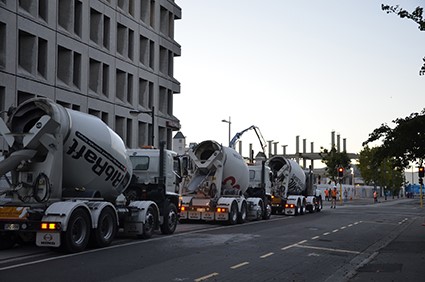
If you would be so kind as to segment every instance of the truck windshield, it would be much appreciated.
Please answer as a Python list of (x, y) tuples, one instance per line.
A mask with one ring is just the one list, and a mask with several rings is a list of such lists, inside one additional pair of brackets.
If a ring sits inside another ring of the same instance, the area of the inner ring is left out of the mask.
[(133, 169), (134, 170), (148, 170), (149, 166), (149, 157), (147, 156), (130, 156), (130, 159), (132, 163)]

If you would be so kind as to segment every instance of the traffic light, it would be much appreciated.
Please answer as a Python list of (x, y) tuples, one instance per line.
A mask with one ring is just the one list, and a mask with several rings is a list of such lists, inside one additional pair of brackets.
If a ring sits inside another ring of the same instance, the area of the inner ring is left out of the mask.
[(344, 169), (343, 167), (339, 167), (337, 170), (338, 174), (338, 177), (342, 178), (343, 177)]
[(419, 178), (419, 184), (422, 185), (423, 185), (423, 178)]
[(419, 168), (419, 178), (424, 178), (425, 174), (425, 171), (423, 166), (422, 166), (420, 167)]

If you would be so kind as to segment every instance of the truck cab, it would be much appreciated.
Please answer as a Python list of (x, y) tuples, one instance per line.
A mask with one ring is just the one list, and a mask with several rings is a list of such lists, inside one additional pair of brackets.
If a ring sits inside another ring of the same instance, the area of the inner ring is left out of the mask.
[[(159, 185), (161, 180), (160, 171), (161, 166), (160, 163), (160, 150), (149, 146), (138, 149), (128, 149), (127, 152), (130, 158), (133, 168), (133, 175), (132, 182), (148, 185)], [(164, 149), (164, 158), (162, 167), (163, 169), (163, 180), (165, 187), (167, 193), (178, 193), (178, 186), (181, 177), (178, 172), (180, 169), (180, 164), (177, 158), (176, 160), (177, 154), (173, 151)]]
[(179, 160), (175, 152), (164, 148), (166, 142), (161, 142), (159, 149), (150, 146), (137, 149), (127, 149), (127, 154), (130, 158), (133, 170), (133, 174), (129, 185), (124, 194), (128, 202), (148, 200), (154, 202), (158, 205), (159, 211), (158, 215), (161, 232), (164, 234), (170, 234), (174, 233), (178, 219), (178, 209), (179, 197), (178, 193), (181, 176), (175, 171), (176, 167), (181, 172)]

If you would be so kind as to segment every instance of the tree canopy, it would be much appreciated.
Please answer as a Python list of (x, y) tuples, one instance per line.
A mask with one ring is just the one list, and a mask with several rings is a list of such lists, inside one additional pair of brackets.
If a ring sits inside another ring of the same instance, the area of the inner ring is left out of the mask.
[[(399, 7), (398, 5), (394, 6), (386, 5), (382, 4), (381, 6), (382, 10), (386, 12), (387, 14), (392, 13), (396, 14), (401, 18), (406, 18), (412, 20), (419, 25), (418, 27), (420, 31), (425, 31), (425, 22), (423, 16), (423, 9), (422, 7), (418, 7), (412, 12), (411, 13)], [(425, 56), (423, 59), (424, 63), (421, 68), (419, 72), (419, 75), (425, 75)]]
[(328, 149), (321, 148), (321, 152), (320, 154), (322, 158), (322, 162), (326, 164), (326, 169), (325, 167), (326, 172), (330, 179), (331, 179), (335, 182), (337, 182), (337, 168), (342, 166), (345, 170), (346, 169), (350, 168), (350, 164), (351, 162), (346, 152), (337, 152), (336, 148), (332, 146), (331, 150), (326, 150)]
[(378, 147), (374, 155), (374, 162), (379, 163), (386, 158), (394, 158), (394, 167), (408, 168), (410, 162), (414, 162), (422, 166), (425, 155), (425, 108), (419, 113), (413, 113), (407, 117), (391, 121), (397, 125), (392, 130), (387, 124), (383, 124), (372, 132), (367, 140), (363, 142), (363, 146), (382, 138), (383, 146)]

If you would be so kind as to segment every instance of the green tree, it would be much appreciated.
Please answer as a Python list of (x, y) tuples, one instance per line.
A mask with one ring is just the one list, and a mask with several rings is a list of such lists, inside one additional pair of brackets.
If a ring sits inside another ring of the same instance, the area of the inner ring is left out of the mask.
[(325, 170), (327, 175), (332, 181), (337, 182), (338, 177), (337, 172), (337, 168), (342, 166), (345, 170), (350, 168), (350, 165), (351, 161), (348, 156), (346, 152), (337, 152), (336, 148), (332, 146), (331, 150), (327, 150), (322, 147), (321, 150), (320, 154), (322, 158), (322, 161), (326, 166)]
[(357, 166), (365, 183), (368, 185), (376, 185), (379, 181), (379, 175), (375, 172), (377, 172), (378, 166), (373, 160), (374, 160), (374, 155), (377, 151), (377, 147), (371, 148), (368, 147), (370, 146), (365, 146), (361, 152), (359, 154), (359, 163)]
[(396, 168), (408, 168), (411, 161), (422, 166), (425, 154), (425, 109), (423, 109), (421, 113), (413, 113), (409, 116), (405, 118), (401, 118), (391, 121), (397, 125), (392, 130), (387, 124), (383, 124), (372, 132), (367, 140), (363, 143), (363, 147), (369, 143), (382, 139), (382, 146), (378, 147), (373, 155), (373, 161), (377, 164), (381, 163), (384, 159), (388, 158), (392, 159), (393, 167)]
[[(425, 22), (423, 16), (423, 9), (422, 7), (418, 7), (412, 12), (411, 13), (399, 7), (398, 5), (394, 6), (386, 5), (382, 4), (381, 6), (382, 10), (386, 12), (387, 14), (392, 13), (396, 14), (397, 15), (401, 18), (406, 18), (412, 20), (419, 25), (418, 27), (420, 31), (425, 31)], [(421, 68), (419, 72), (419, 75), (424, 75), (425, 73), (425, 56), (423, 59), (424, 63)]]
[(394, 158), (387, 157), (377, 162), (375, 155), (378, 151), (379, 147), (370, 148), (366, 145), (360, 153), (358, 166), (361, 174), (366, 184), (370, 185), (379, 186), (383, 189), (381, 191), (386, 195), (385, 191), (390, 191), (393, 196), (398, 195), (402, 186), (405, 181), (403, 170), (402, 168), (396, 166)]

